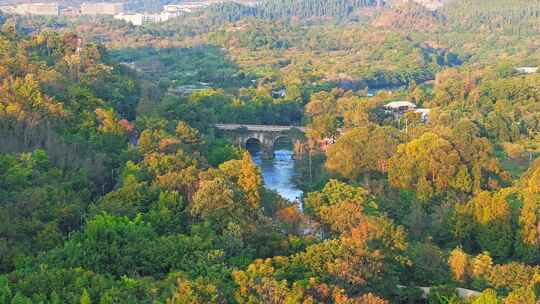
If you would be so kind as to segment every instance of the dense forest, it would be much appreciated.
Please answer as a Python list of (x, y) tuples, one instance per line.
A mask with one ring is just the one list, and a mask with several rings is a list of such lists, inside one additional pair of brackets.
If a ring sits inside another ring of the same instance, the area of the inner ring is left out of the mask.
[[(299, 1), (269, 0), (252, 7), (231, 3), (219, 4), (165, 23), (137, 27), (106, 17), (85, 18), (0, 16), (0, 304), (216, 303), (455, 304), (536, 304), (540, 298), (540, 72), (517, 68), (540, 66), (540, 0), (452, 0), (436, 11), (415, 3), (371, 1)], [(298, 186), (305, 192), (300, 202), (291, 202), (265, 187), (262, 172), (245, 146), (234, 144), (214, 126), (218, 123), (235, 123), (304, 126), (307, 134), (293, 134)], [(387, 103), (406, 100), (429, 112), (426, 118), (416, 111), (390, 111)]]

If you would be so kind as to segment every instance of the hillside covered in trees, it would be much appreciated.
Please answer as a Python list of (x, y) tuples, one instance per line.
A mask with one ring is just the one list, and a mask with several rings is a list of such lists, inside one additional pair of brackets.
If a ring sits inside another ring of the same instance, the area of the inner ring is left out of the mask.
[[(540, 75), (534, 68), (540, 66), (540, 0), (448, 0), (439, 8), (425, 7), (416, 2), (268, 0), (255, 7), (231, 3), (216, 5), (168, 22), (137, 27), (106, 17), (80, 18), (45, 18), (0, 15), (0, 304), (224, 303), (447, 304), (536, 304), (540, 298)], [(294, 140), (296, 183), (304, 192), (301, 202), (291, 202), (265, 187), (262, 173), (245, 146), (232, 144), (214, 125), (218, 123), (304, 126), (307, 134), (288, 134)], [(423, 111), (392, 110), (388, 103), (407, 100)]]

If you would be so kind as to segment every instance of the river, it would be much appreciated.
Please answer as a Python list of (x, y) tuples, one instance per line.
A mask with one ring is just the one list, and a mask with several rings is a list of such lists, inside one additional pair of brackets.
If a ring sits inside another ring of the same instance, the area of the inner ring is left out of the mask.
[(287, 149), (282, 149), (274, 151), (275, 159), (262, 159), (260, 151), (250, 151), (254, 161), (260, 168), (264, 181), (265, 187), (275, 191), (283, 197), (291, 201), (299, 201), (303, 193), (294, 183), (294, 178), (296, 175), (295, 166), (295, 162), (292, 151)]

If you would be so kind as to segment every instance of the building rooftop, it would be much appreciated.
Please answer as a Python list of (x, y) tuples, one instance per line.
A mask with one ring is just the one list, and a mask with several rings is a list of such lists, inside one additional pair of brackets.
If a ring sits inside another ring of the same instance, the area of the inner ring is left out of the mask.
[(387, 104), (383, 107), (390, 109), (410, 108), (414, 108), (418, 107), (414, 103), (407, 101), (395, 101)]
[(530, 74), (538, 72), (539, 68), (540, 67), (518, 67), (517, 66), (516, 71), (520, 73)]

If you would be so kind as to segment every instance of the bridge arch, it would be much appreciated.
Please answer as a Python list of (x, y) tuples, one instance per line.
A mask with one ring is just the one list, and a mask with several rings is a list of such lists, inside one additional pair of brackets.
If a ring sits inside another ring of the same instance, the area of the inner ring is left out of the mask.
[(287, 134), (280, 134), (275, 137), (272, 144), (273, 150), (278, 150), (278, 148), (282, 148), (286, 147), (291, 149), (292, 151), (294, 148), (294, 141), (292, 137)]
[(243, 144), (243, 148), (244, 148), (250, 152), (258, 152), (262, 150), (263, 148), (263, 144), (258, 138), (252, 137), (250, 137), (246, 139)]

